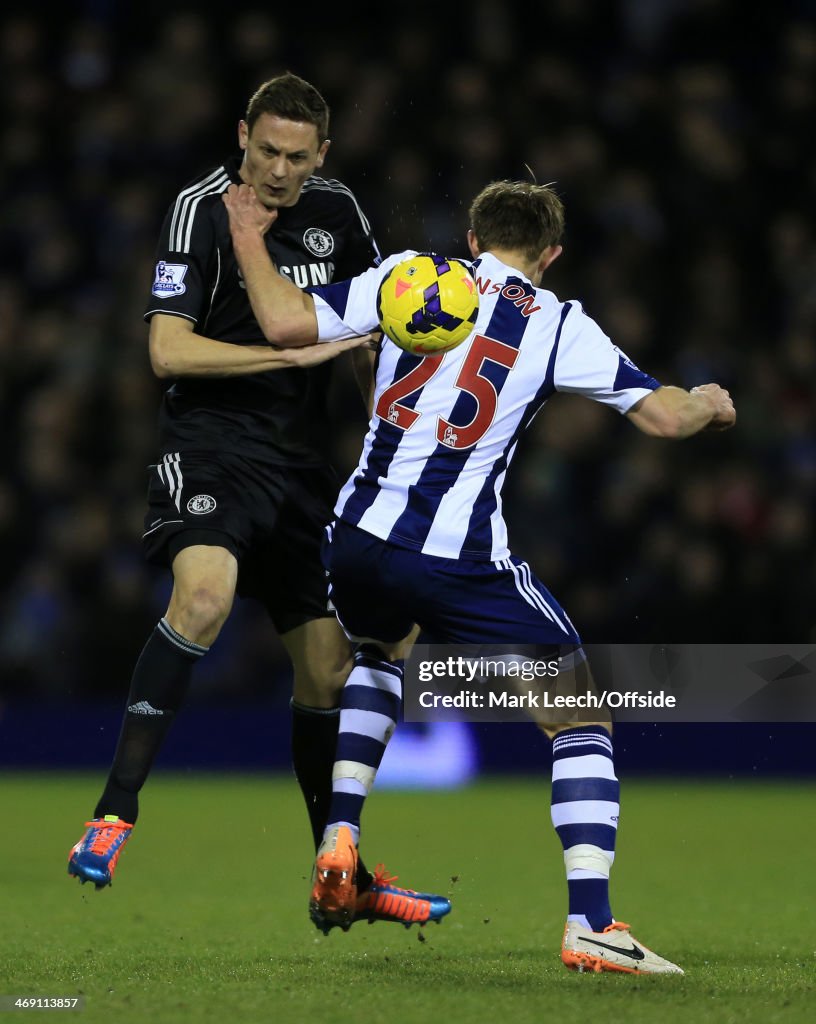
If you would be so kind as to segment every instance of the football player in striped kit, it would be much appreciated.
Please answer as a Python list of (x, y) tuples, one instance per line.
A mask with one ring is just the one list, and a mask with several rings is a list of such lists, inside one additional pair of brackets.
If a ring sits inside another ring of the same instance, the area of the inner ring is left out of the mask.
[[(108, 885), (138, 815), (138, 796), (166, 734), (188, 691), (193, 665), (206, 654), (230, 612), (235, 593), (262, 601), (293, 663), (292, 759), (308, 810), (316, 848), (321, 840), (332, 795), (332, 774), (343, 684), (352, 664), (350, 644), (327, 607), (327, 585), (319, 550), (339, 484), (327, 459), (329, 359), (363, 343), (357, 339), (323, 347), (270, 347), (252, 312), (232, 246), (222, 195), (232, 185), (248, 181), (277, 222), (264, 241), (277, 266), (299, 287), (351, 276), (380, 261), (371, 229), (353, 194), (342, 182), (317, 176), (328, 150), (329, 107), (313, 85), (288, 72), (261, 85), (238, 126), (239, 154), (185, 186), (171, 205), (162, 228), (147, 312), (151, 363), (157, 376), (168, 381), (159, 419), (160, 456), (150, 475), (144, 542), (148, 559), (172, 569), (174, 584), (168, 609), (148, 640), (135, 667), (120, 736), (107, 784), (85, 833), (70, 853), (68, 872), (101, 888)], [(431, 896), (395, 887), (382, 868), (375, 876), (363, 870), (354, 917), (359, 920), (424, 921), (432, 914)], [(434, 897), (433, 913), (448, 912), (450, 902)]]
[[(641, 431), (657, 437), (685, 438), (705, 429), (728, 429), (736, 420), (729, 394), (713, 382), (688, 391), (660, 383), (637, 368), (575, 301), (563, 302), (540, 286), (544, 271), (561, 252), (564, 207), (550, 187), (518, 182), (493, 182), (476, 197), (470, 209), (471, 270), (481, 294), (477, 321), (468, 340), (442, 356), (423, 358), (381, 341), (376, 362), (372, 416), (359, 463), (340, 493), (324, 551), (334, 606), (347, 634), (358, 643), (354, 666), (344, 689), (331, 812), (315, 865), (310, 907), (313, 918), (346, 926), (353, 917), (360, 814), (400, 711), (404, 657), (416, 622), (431, 642), (455, 644), (531, 644), (559, 651), (563, 668), (587, 671), (578, 633), (562, 607), (525, 562), (509, 553), (500, 493), (518, 441), (542, 405), (557, 391), (584, 395), (624, 415)], [(593, 721), (582, 723), (539, 722), (553, 742), (552, 820), (563, 846), (570, 901), (560, 955), (572, 969), (634, 973), (682, 973), (678, 966), (651, 951), (611, 914), (608, 886), (620, 809), (610, 725)], [(301, 293), (276, 274), (262, 241), (271, 220), (249, 188), (230, 188), (225, 196), (236, 251), (258, 319), (271, 342), (328, 341), (377, 329), (377, 291), (386, 274), (411, 252), (396, 255), (349, 281)]]

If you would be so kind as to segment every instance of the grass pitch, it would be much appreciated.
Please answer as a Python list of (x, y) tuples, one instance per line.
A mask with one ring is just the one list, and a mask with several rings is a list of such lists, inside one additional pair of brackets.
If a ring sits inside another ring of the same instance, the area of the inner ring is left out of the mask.
[(462, 1022), (614, 1021), (623, 1024), (690, 1022), (806, 1022), (816, 1015), (816, 954), (811, 922), (814, 904), (813, 855), (816, 833), (812, 785), (697, 781), (625, 782), (612, 905), (638, 938), (686, 968), (685, 978), (575, 975), (561, 967), (558, 952), (567, 902), (561, 848), (549, 822), (549, 781), (494, 780), (444, 794), (376, 792), (366, 811), (363, 853), (400, 872), (402, 884), (451, 894), (455, 909), (442, 925), (410, 930), (381, 922), (322, 937), (306, 919), (310, 857), (303, 809), (293, 779), (155, 775), (144, 792), (142, 820), (120, 861), (114, 887), (100, 892), (66, 877), (67, 854), (95, 800), (103, 778), (7, 775), (3, 781), (3, 826), (0, 842), (0, 995), (85, 996), (82, 1024), (117, 1022), (345, 1022), (351, 1024)]

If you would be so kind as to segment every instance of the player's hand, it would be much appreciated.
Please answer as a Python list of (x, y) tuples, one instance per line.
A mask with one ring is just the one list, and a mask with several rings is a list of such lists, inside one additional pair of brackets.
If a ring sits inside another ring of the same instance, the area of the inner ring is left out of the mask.
[(335, 358), (342, 353), (353, 349), (370, 346), (373, 335), (366, 335), (340, 341), (323, 343), (280, 350), (286, 353), (286, 357), (290, 365), (302, 368), (313, 367)]
[(713, 382), (692, 388), (691, 393), (702, 393), (710, 403), (714, 412), (712, 419), (705, 429), (720, 431), (733, 427), (736, 421), (736, 411), (732, 400), (728, 391)]
[(233, 236), (242, 232), (264, 235), (277, 218), (278, 213), (277, 209), (268, 209), (260, 202), (253, 187), (245, 184), (237, 185), (231, 183), (226, 192), (222, 194), (222, 199), (227, 209), (229, 217), (230, 229)]

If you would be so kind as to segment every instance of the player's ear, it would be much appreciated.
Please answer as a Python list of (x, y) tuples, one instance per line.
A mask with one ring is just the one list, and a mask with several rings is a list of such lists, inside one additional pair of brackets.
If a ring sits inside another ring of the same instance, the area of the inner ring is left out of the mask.
[(327, 153), (330, 147), (331, 142), (328, 139), (323, 142), (318, 151), (318, 156), (315, 165), (316, 169), (322, 167)]
[(559, 257), (563, 250), (561, 245), (547, 246), (542, 252), (538, 264), (539, 273), (542, 273)]
[(478, 240), (472, 228), (469, 228), (467, 234), (467, 241), (472, 256), (475, 260), (480, 254), (480, 249)]
[(246, 121), (240, 119), (238, 127), (238, 141), (240, 149), (244, 151), (247, 149), (249, 134), (249, 129)]

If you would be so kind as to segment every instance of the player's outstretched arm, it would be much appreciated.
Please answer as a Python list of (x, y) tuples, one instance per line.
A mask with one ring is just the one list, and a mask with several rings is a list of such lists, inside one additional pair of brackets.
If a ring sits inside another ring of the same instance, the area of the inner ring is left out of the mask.
[(150, 321), (149, 346), (151, 365), (158, 378), (195, 377), (226, 377), (258, 373), (295, 366), (304, 368), (325, 362), (348, 350), (368, 345), (370, 341), (364, 337), (305, 347), (276, 349), (265, 345), (241, 346), (206, 338), (194, 333), (192, 322), (181, 317), (164, 314), (154, 314)]
[(705, 429), (714, 430), (725, 430), (733, 426), (736, 421), (736, 414), (733, 403), (728, 392), (716, 384), (710, 383), (693, 388), (690, 392), (678, 387), (664, 386), (657, 389), (637, 403), (626, 415), (637, 428), (648, 435), (673, 439), (682, 439), (693, 435)]
[(267, 210), (259, 201), (253, 188), (247, 185), (231, 185), (222, 197), (228, 212), (233, 245), (254, 314), (268, 341), (275, 345), (286, 347), (313, 344), (318, 341), (318, 324), (312, 297), (278, 273), (269, 255), (263, 236), (276, 218), (277, 210)]

